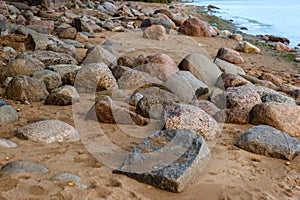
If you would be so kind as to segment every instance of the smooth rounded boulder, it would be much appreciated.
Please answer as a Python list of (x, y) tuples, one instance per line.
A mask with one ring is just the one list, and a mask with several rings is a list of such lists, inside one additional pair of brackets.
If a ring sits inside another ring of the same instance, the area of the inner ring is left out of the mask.
[(8, 87), (6, 91), (6, 96), (10, 99), (23, 102), (23, 103), (28, 102), (37, 102), (43, 100), (47, 99), (46, 98), (49, 94), (44, 83), (44, 82), (41, 81), (37, 79), (26, 76), (15, 76), (9, 83)]
[(208, 25), (207, 22), (201, 20), (196, 18), (190, 18), (192, 19), (187, 19), (180, 27), (178, 31), (179, 32), (186, 35), (190, 36), (201, 37), (211, 37), (212, 35), (211, 33)]
[(80, 140), (80, 137), (78, 131), (72, 126), (62, 121), (56, 120), (42, 120), (44, 121), (40, 121), (29, 124), (22, 127), (18, 128), (17, 132), (17, 136), (26, 139), (36, 142), (50, 144), (48, 143), (59, 142), (75, 142)]
[(300, 106), (282, 103), (268, 102), (270, 103), (264, 103), (258, 104), (254, 106), (250, 113), (250, 122), (254, 124), (264, 124), (268, 125), (285, 132), (290, 135), (294, 137), (300, 137)]

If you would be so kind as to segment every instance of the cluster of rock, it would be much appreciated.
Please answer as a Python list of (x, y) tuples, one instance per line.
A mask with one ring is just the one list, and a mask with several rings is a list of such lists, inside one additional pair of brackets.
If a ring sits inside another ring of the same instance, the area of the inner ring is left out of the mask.
[[(98, 121), (104, 123), (146, 126), (151, 120), (160, 120), (165, 123), (164, 130), (158, 130), (145, 139), (135, 148), (117, 171), (156, 187), (174, 192), (181, 192), (201, 174), (209, 161), (210, 153), (205, 141), (213, 141), (221, 136), (222, 130), (219, 123), (254, 124), (267, 124), (257, 126), (249, 130), (236, 141), (236, 145), (248, 151), (290, 160), (300, 153), (300, 141), (294, 137), (300, 137), (300, 92), (299, 88), (286, 84), (281, 79), (267, 72), (257, 78), (246, 74), (242, 69), (234, 64), (243, 64), (244, 60), (238, 51), (246, 53), (260, 53), (260, 49), (246, 41), (238, 34), (233, 34), (227, 31), (219, 31), (200, 19), (183, 17), (164, 9), (160, 9), (150, 12), (133, 3), (117, 4), (110, 1), (104, 2), (92, 1), (85, 5), (78, 1), (75, 6), (93, 8), (94, 14), (81, 16), (74, 13), (66, 7), (61, 7), (59, 12), (47, 12), (23, 3), (8, 3), (6, 7), (0, 7), (2, 15), (13, 19), (17, 24), (8, 23), (0, 17), (1, 31), (23, 35), (23, 51), (10, 54), (5, 65), (1, 66), (1, 77), (2, 95), (12, 100), (28, 104), (42, 100), (47, 105), (65, 106), (80, 102), (80, 94), (107, 91), (112, 93), (117, 90), (128, 107), (120, 106), (112, 95), (98, 95), (90, 112), (94, 112)], [(98, 32), (105, 30), (114, 31), (129, 31), (137, 27), (143, 28), (142, 37), (157, 40), (167, 40), (169, 32), (176, 29), (181, 34), (198, 37), (210, 37), (215, 36), (232, 38), (238, 41), (235, 49), (220, 48), (214, 61), (200, 53), (193, 53), (185, 57), (180, 63), (176, 64), (170, 56), (161, 53), (145, 56), (127, 56), (115, 57), (114, 52), (114, 41), (108, 40), (100, 45), (83, 45)], [(18, 128), (17, 135), (22, 138), (42, 143), (79, 141), (79, 134), (75, 128), (59, 120), (44, 120)], [(47, 173), (48, 169), (28, 161), (18, 161), (3, 166), (0, 171), (0, 176), (4, 176), (20, 171)], [(18, 121), (18, 113), (5, 101), (0, 99), (0, 126)], [(75, 51), (80, 48), (88, 49), (86, 56), (80, 59)], [(81, 178), (64, 174), (53, 179), (65, 178), (79, 182)], [(3, 146), (15, 146), (3, 140)], [(153, 167), (146, 171), (144, 166)], [(167, 162), (166, 157), (172, 159)]]

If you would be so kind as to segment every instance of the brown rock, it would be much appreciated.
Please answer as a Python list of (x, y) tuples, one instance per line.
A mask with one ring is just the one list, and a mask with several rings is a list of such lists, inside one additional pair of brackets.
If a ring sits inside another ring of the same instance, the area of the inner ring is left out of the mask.
[(74, 39), (76, 37), (77, 31), (75, 28), (71, 27), (72, 28), (67, 28), (63, 30), (63, 31), (59, 33), (59, 37), (65, 39)]
[(160, 25), (153, 25), (151, 26), (146, 28), (143, 33), (143, 37), (146, 38), (156, 40), (162, 41), (163, 40), (167, 40), (166, 28), (165, 30), (164, 26)]
[(272, 82), (273, 83), (277, 86), (280, 87), (283, 83), (283, 81), (279, 78), (270, 73), (263, 73), (259, 78), (263, 80), (267, 80)]
[(84, 34), (79, 32), (76, 34), (75, 40), (81, 42), (81, 43), (88, 42), (89, 38)]
[(238, 51), (244, 52), (247, 53), (260, 53), (260, 49), (252, 44), (246, 41), (242, 41), (238, 43), (235, 49)]
[(127, 124), (143, 126), (147, 124), (147, 122), (140, 116), (133, 112), (119, 106), (115, 104), (111, 98), (107, 96), (99, 96), (101, 97), (97, 97), (95, 105), (95, 110), (97, 118), (99, 122), (115, 124)]
[(165, 114), (165, 122), (166, 122), (165, 126), (167, 130), (182, 129), (189, 129), (194, 131), (204, 137), (208, 141), (216, 139), (221, 135), (222, 131), (217, 122), (204, 111), (197, 107), (191, 105), (179, 104), (173, 104), (175, 105), (170, 105), (166, 107)]
[(232, 49), (228, 48), (220, 48), (218, 51), (217, 55), (216, 57), (231, 63), (235, 64), (239, 64), (244, 63), (244, 59), (241, 57), (240, 53)]
[(190, 36), (203, 37), (211, 37), (211, 33), (208, 26), (207, 22), (205, 22), (199, 19), (195, 18), (190, 18), (192, 19), (187, 19), (180, 27), (178, 31), (183, 34)]
[(125, 66), (131, 68), (137, 67), (137, 66), (145, 64), (146, 60), (146, 59), (143, 54), (136, 56), (123, 56), (119, 57), (117, 63), (118, 61), (118, 65), (123, 66)]
[(215, 115), (216, 113), (220, 111), (220, 109), (211, 102), (206, 100), (196, 100), (198, 99), (194, 100), (189, 104), (191, 104), (203, 110), (211, 116)]
[(54, 21), (42, 20), (40, 20), (32, 19), (27, 22), (31, 25), (38, 25), (46, 27), (49, 31), (53, 31), (54, 29)]
[(278, 103), (269, 102), (271, 103), (264, 103), (258, 104), (254, 106), (250, 113), (250, 119), (251, 123), (258, 124), (265, 124), (273, 127), (285, 132), (294, 137), (300, 137), (300, 106), (288, 104)]
[(164, 83), (163, 82), (155, 77), (151, 76), (149, 73), (143, 72), (136, 70), (130, 70), (132, 71), (128, 71), (123, 74), (118, 81), (119, 88), (122, 89), (131, 89), (135, 90), (139, 88), (143, 88), (151, 86), (160, 86)]
[(284, 44), (280, 42), (277, 42), (275, 46), (275, 50), (280, 51), (291, 52), (295, 52), (295, 50), (289, 47), (289, 46)]
[(155, 63), (147, 63), (147, 64), (136, 67), (133, 69), (149, 73), (150, 74), (154, 77), (155, 77), (163, 81), (166, 81), (168, 78), (169, 77), (179, 71), (178, 67), (177, 70), (172, 67), (161, 64)]
[(48, 92), (44, 83), (41, 81), (37, 79), (26, 76), (16, 76), (10, 81), (6, 92), (6, 96), (10, 99), (23, 102), (23, 103), (28, 102), (37, 102), (43, 100), (45, 100), (49, 93)]
[(236, 109), (226, 109), (218, 112), (213, 116), (216, 121), (223, 123), (241, 124), (245, 124), (249, 123), (249, 113), (244, 110)]
[(253, 107), (257, 104), (261, 103), (261, 98), (259, 94), (253, 89), (247, 85), (243, 85), (245, 86), (241, 86), (233, 88), (228, 88), (225, 92), (226, 99), (227, 103), (227, 108), (230, 108), (243, 110), (247, 112), (250, 112)]
[(228, 89), (226, 88), (232, 87), (236, 87), (248, 84), (251, 84), (251, 82), (250, 82), (244, 78), (239, 75), (235, 74), (226, 73), (222, 73), (222, 74), (218, 79), (216, 83), (216, 86), (222, 89), (223, 88)]
[(164, 66), (168, 66), (173, 68), (173, 69), (177, 71), (179, 70), (176, 63), (175, 63), (171, 57), (166, 54), (158, 53), (160, 54), (156, 54), (151, 56), (151, 55), (146, 57), (146, 62), (149, 63), (155, 63), (160, 64)]

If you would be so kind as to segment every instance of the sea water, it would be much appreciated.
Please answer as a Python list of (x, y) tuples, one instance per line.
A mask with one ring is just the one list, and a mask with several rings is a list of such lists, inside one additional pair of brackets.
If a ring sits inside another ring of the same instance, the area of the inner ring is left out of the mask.
[(249, 30), (244, 30), (242, 31), (249, 34), (258, 35), (263, 35), (267, 34), (289, 38), (291, 42), (289, 46), (293, 47), (300, 43), (300, 0), (194, 0), (193, 5), (197, 5), (204, 6), (213, 5), (221, 8), (214, 11), (217, 11), (211, 14), (221, 18), (229, 20), (233, 20), (233, 23), (239, 27), (245, 27)]

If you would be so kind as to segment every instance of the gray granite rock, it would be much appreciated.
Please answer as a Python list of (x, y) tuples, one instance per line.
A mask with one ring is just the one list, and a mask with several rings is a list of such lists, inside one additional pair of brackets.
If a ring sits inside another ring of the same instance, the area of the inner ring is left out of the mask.
[(222, 131), (219, 125), (211, 116), (201, 109), (197, 107), (192, 105), (180, 104), (175, 104), (167, 106), (166, 105), (164, 119), (165, 117), (165, 127), (167, 130), (182, 129), (187, 129), (195, 131), (198, 134), (204, 137), (204, 139), (209, 141), (214, 140), (220, 137)]
[(55, 105), (62, 106), (71, 105), (77, 102), (79, 102), (79, 95), (75, 87), (68, 85), (66, 85), (61, 87), (51, 91), (51, 92), (46, 99), (45, 104), (48, 105)]
[(188, 71), (179, 71), (168, 78), (164, 84), (164, 86), (174, 93), (181, 101), (186, 102), (190, 102), (194, 99), (198, 98), (200, 96), (205, 94), (209, 92), (208, 86), (193, 76), (193, 74)]
[(262, 102), (272, 102), (285, 103), (289, 104), (296, 105), (296, 101), (294, 99), (282, 94), (264, 94), (261, 98)]
[(5, 101), (1, 99), (0, 100), (0, 126), (1, 126), (13, 123), (18, 121), (18, 114), (16, 110), (10, 105)]
[(240, 137), (235, 143), (235, 145), (247, 151), (268, 156), (289, 160), (291, 160), (300, 153), (300, 141), (297, 139), (292, 137), (285, 133), (270, 126), (264, 125), (260, 125), (251, 128)]
[(117, 64), (117, 60), (115, 56), (108, 51), (101, 47), (103, 46), (99, 45), (88, 50), (87, 54), (82, 63), (84, 65), (88, 65), (93, 63), (97, 63), (101, 62), (104, 63), (111, 68)]
[(142, 141), (138, 146), (131, 151), (128, 157), (124, 161), (123, 165), (117, 170), (114, 172), (124, 174), (141, 182), (152, 185), (155, 187), (173, 192), (181, 192), (189, 186), (197, 181), (210, 161), (210, 152), (205, 142), (201, 136), (189, 130), (166, 130), (164, 131), (159, 131), (155, 132), (147, 138)]
[(218, 58), (216, 58), (214, 62), (220, 69), (222, 71), (227, 73), (236, 74), (245, 74), (245, 71), (241, 68), (231, 63), (230, 63)]
[(157, 119), (161, 119), (163, 110), (165, 106), (171, 104), (175, 103), (179, 101), (178, 97), (172, 93), (157, 87), (147, 87), (149, 88), (145, 88), (141, 89), (135, 91), (137, 92), (133, 94), (133, 96), (136, 94), (140, 94), (140, 98), (139, 99), (136, 103), (136, 112), (141, 115), (145, 117)]
[(63, 53), (59, 53), (51, 51), (36, 51), (32, 52), (26, 53), (28, 55), (39, 60), (43, 63), (46, 65), (44, 66), (63, 64), (71, 64), (76, 65), (77, 63), (77, 61), (70, 55)]
[(102, 63), (95, 63), (88, 65), (81, 68), (78, 72), (76, 76), (75, 86), (78, 92), (88, 92), (95, 91), (93, 92), (104, 90), (117, 89), (118, 87), (116, 80), (112, 74), (112, 73), (106, 64)]
[(28, 139), (33, 141), (43, 143), (64, 142), (72, 142), (79, 141), (80, 137), (78, 132), (75, 128), (64, 122), (57, 120), (42, 120), (44, 121), (40, 121), (32, 123), (22, 127), (18, 128), (17, 133), (18, 136), (22, 138)]
[(144, 118), (137, 114), (127, 109), (117, 105), (110, 97), (102, 95), (104, 96), (101, 96), (97, 97), (95, 105), (95, 110), (97, 118), (99, 122), (115, 124), (129, 124), (143, 126), (147, 124), (146, 120)]
[(0, 139), (0, 148), (16, 148), (17, 146), (17, 144), (9, 140), (8, 140), (1, 138)]
[(84, 48), (84, 45), (81, 43), (75, 40), (71, 39), (66, 39), (64, 40), (63, 41), (63, 42), (69, 45), (72, 45), (77, 48)]
[(62, 85), (62, 82), (60, 74), (56, 72), (49, 70), (39, 70), (41, 71), (37, 71), (32, 74), (33, 77), (40, 80), (44, 82), (48, 91), (50, 91), (57, 88)]
[(10, 99), (11, 99), (23, 102), (37, 102), (43, 100), (45, 100), (49, 93), (48, 92), (44, 83), (44, 82), (41, 81), (37, 79), (26, 76), (15, 76), (9, 83), (8, 87), (6, 91), (6, 96)]
[(153, 86), (159, 86), (163, 85), (163, 82), (155, 77), (154, 77), (147, 73), (136, 70), (129, 70), (131, 71), (127, 71), (119, 78), (118, 83), (120, 89), (136, 90), (136, 89), (148, 87)]
[(25, 76), (29, 76), (33, 74), (35, 72), (41, 70), (46, 66), (38, 60), (36, 59), (31, 58), (30, 56), (22, 55), (21, 54), (17, 56), (17, 58), (10, 60), (8, 64), (4, 67), (2, 68), (0, 78), (1, 76), (1, 80), (5, 80), (8, 77), (12, 77), (21, 75)]
[(48, 173), (49, 170), (44, 166), (38, 163), (33, 161), (23, 160), (17, 160), (19, 161), (15, 161), (5, 164), (0, 170), (0, 177), (3, 177), (8, 176), (12, 174), (21, 173), (25, 172), (35, 174), (44, 174)]
[(210, 86), (214, 86), (218, 78), (221, 74), (222, 73), (220, 69), (207, 57), (204, 55), (200, 53), (194, 53), (187, 56), (183, 59), (179, 65), (179, 69), (182, 70), (187, 70), (191, 72), (195, 77), (203, 82), (210, 87)]
[(239, 109), (244, 110), (247, 112), (251, 112), (249, 111), (257, 104), (261, 103), (260, 95), (257, 92), (247, 85), (242, 85), (244, 86), (234, 87), (228, 88), (225, 92), (226, 99), (227, 103), (227, 108)]

